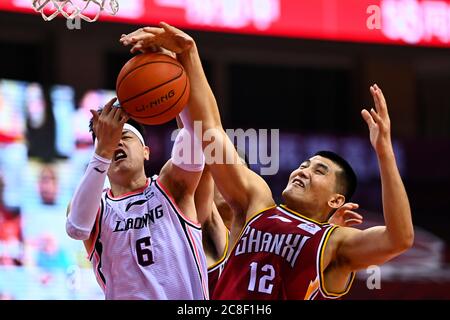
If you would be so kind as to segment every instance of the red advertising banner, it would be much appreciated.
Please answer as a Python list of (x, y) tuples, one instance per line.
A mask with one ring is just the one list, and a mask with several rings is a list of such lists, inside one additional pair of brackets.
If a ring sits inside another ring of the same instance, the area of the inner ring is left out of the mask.
[[(103, 14), (99, 21), (113, 21), (144, 25), (153, 25), (162, 20), (179, 27), (191, 29), (235, 33), (291, 37), (328, 40), (446, 47), (450, 47), (450, 0), (119, 0), (120, 6), (119, 12), (114, 16)], [(0, 10), (14, 11), (32, 13), (31, 0), (1, 0)], [(73, 4), (77, 1), (83, 2), (83, 0), (72, 0)], [(106, 7), (110, 0), (105, 0)]]

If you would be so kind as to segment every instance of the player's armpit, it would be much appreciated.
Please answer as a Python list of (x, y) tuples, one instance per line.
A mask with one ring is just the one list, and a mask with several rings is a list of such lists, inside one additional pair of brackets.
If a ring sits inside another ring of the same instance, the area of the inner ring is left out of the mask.
[(372, 265), (381, 265), (406, 251), (409, 247), (399, 245), (393, 242), (389, 237), (387, 230), (385, 226), (377, 226), (362, 231), (354, 228), (349, 228), (345, 227), (336, 229), (330, 238), (330, 242), (335, 243), (335, 252), (331, 254), (338, 263), (344, 268), (350, 271), (354, 271), (366, 268)]
[(211, 221), (212, 215), (212, 210), (214, 198), (214, 182), (210, 173), (207, 167), (204, 168), (200, 181), (195, 192), (194, 198), (198, 219), (200, 224), (203, 225), (207, 221)]
[[(210, 239), (214, 248), (214, 252), (210, 252), (210, 257), (214, 257), (215, 263), (220, 260), (224, 259), (228, 249), (228, 231), (221, 217), (219, 212), (213, 202), (211, 213), (208, 218), (202, 226), (204, 236), (206, 232), (207, 239)], [(206, 253), (206, 247), (205, 250)]]
[(192, 172), (184, 170), (173, 164), (172, 160), (168, 160), (161, 170), (158, 180), (162, 186), (161, 186), (167, 194), (186, 217), (194, 223), (198, 223), (198, 219), (194, 201), (194, 194), (201, 177), (202, 171), (196, 172)]

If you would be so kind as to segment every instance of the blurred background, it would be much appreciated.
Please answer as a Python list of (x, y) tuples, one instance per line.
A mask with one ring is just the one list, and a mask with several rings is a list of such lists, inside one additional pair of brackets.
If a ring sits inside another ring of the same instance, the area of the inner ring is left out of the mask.
[[(278, 201), (291, 171), (320, 148), (333, 150), (347, 158), (358, 174), (359, 186), (353, 201), (359, 203), (365, 219), (363, 228), (383, 223), (378, 163), (369, 141), (367, 128), (360, 115), (362, 107), (373, 107), (368, 87), (375, 82), (384, 90), (390, 111), (393, 137), (399, 167), (410, 198), (416, 232), (415, 246), (406, 253), (381, 267), (381, 283), (373, 283), (373, 271), (360, 271), (347, 299), (450, 299), (450, 1), (442, 0), (122, 0), (117, 16), (104, 15), (95, 23), (68, 23), (61, 17), (47, 23), (31, 9), (31, 0), (1, 0), (0, 5), (0, 299), (103, 299), (82, 244), (67, 237), (64, 229), (66, 208), (93, 151), (91, 139), (88, 131), (89, 109), (101, 106), (114, 95), (116, 78), (122, 66), (132, 55), (118, 43), (120, 35), (163, 20), (187, 31), (196, 39), (208, 78), (218, 101), (225, 128), (280, 129), (279, 173), (265, 177)], [(147, 138), (153, 155), (146, 168), (147, 174), (155, 174), (169, 156), (172, 144), (170, 136), (177, 124), (173, 122), (160, 126), (147, 128)], [(381, 24), (377, 25), (375, 14), (379, 13)]]

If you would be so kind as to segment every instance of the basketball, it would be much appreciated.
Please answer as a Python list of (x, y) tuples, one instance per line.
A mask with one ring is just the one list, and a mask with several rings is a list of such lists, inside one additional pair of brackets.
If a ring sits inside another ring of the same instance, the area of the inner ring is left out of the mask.
[(117, 79), (116, 86), (117, 97), (122, 108), (135, 120), (143, 124), (154, 125), (166, 123), (176, 117), (182, 110), (188, 101), (190, 89), (189, 79), (182, 65), (175, 59), (165, 54), (159, 53), (145, 53), (136, 56), (131, 59), (124, 65), (119, 74)]

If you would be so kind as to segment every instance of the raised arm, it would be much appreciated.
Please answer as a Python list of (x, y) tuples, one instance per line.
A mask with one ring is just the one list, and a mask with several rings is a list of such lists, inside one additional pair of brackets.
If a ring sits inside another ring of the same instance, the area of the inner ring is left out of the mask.
[[(197, 140), (191, 126), (186, 126), (179, 130), (173, 145), (171, 157), (163, 167), (160, 172), (159, 181), (166, 187), (178, 206), (182, 211), (189, 218), (195, 222), (199, 222), (194, 202), (194, 195), (201, 177), (204, 166), (204, 162), (201, 145)], [(186, 108), (181, 112), (186, 114)]]
[[(125, 45), (133, 45), (132, 52), (154, 46), (160, 46), (177, 53), (178, 59), (183, 65), (189, 77), (191, 88), (188, 112), (190, 123), (194, 125), (194, 121), (200, 121), (202, 126), (201, 137), (206, 159), (206, 163), (210, 165), (210, 171), (219, 190), (229, 204), (233, 207), (234, 211), (244, 214), (252, 214), (274, 204), (270, 190), (265, 181), (259, 176), (240, 163), (239, 157), (232, 143), (223, 130), (217, 103), (204, 72), (195, 42), (189, 35), (165, 23), (161, 23), (161, 28), (143, 28), (129, 35), (124, 35), (120, 41)], [(210, 153), (210, 149), (215, 149), (216, 154), (222, 154), (221, 161), (213, 160)], [(211, 148), (211, 140), (213, 140), (214, 148)]]
[(385, 226), (374, 227), (363, 231), (350, 228), (339, 228), (333, 235), (336, 250), (335, 257), (346, 268), (351, 271), (365, 268), (371, 265), (380, 265), (402, 253), (413, 245), (414, 233), (409, 202), (396, 162), (391, 139), (391, 128), (386, 101), (380, 88), (376, 84), (369, 89), (374, 99), (376, 110), (362, 110), (362, 116), (369, 127), (371, 143), (375, 150), (378, 160), (380, 170), (382, 190), (382, 197)]
[(68, 207), (67, 212), (66, 230), (69, 236), (75, 239), (89, 241), (100, 205), (102, 191), (111, 160), (120, 141), (124, 124), (129, 118), (122, 109), (113, 107), (113, 103), (117, 100), (113, 99), (106, 104), (100, 115), (97, 111), (91, 110), (93, 117), (93, 130), (97, 138), (95, 152), (87, 167), (86, 171), (79, 184), (72, 199), (71, 203)]

